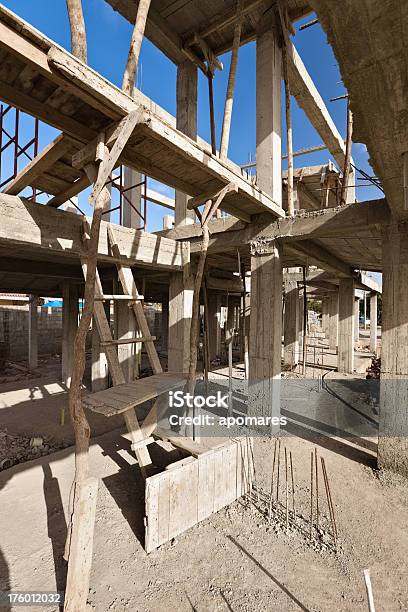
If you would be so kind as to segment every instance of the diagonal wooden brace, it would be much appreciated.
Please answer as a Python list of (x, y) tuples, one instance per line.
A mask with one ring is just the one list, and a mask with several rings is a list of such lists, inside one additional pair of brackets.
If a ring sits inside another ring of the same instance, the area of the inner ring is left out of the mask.
[(120, 123), (118, 127), (119, 131), (116, 139), (110, 152), (99, 165), (98, 176), (93, 188), (90, 201), (95, 201), (109, 178), (135, 127), (140, 120), (143, 113), (143, 108), (141, 108), (128, 114)]
[(207, 225), (221, 204), (224, 198), (228, 193), (233, 192), (238, 192), (238, 186), (234, 183), (229, 183), (218, 193), (217, 197), (213, 199), (211, 206), (207, 209), (204, 210), (202, 221), (202, 225)]
[(197, 208), (203, 204), (210, 200), (214, 201), (221, 196), (220, 204), (227, 193), (231, 191), (238, 191), (237, 185), (234, 183), (228, 183), (225, 187), (221, 188), (216, 191), (209, 191), (205, 193), (191, 198), (188, 202), (188, 209), (192, 210)]

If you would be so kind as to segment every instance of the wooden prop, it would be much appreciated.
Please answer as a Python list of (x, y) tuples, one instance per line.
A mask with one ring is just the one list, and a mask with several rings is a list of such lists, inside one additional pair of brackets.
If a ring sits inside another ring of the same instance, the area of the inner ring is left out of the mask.
[(81, 0), (66, 0), (70, 25), (71, 37), (71, 48), (72, 54), (86, 64), (87, 62), (87, 46), (85, 25), (82, 8), (82, 4)]
[(241, 35), (242, 24), (240, 19), (242, 0), (237, 0), (237, 6), (236, 10), (238, 18), (235, 25), (233, 43), (231, 53), (231, 58), (230, 69), (225, 102), (223, 120), (220, 148), (220, 159), (227, 159), (228, 155), (228, 151), (230, 131), (235, 85), (238, 61), (238, 57)]
[(148, 13), (150, 6), (151, 0), (139, 0), (138, 5), (136, 18), (129, 51), (127, 63), (124, 73), (122, 85), (122, 90), (132, 97), (137, 72), (140, 50), (144, 34)]

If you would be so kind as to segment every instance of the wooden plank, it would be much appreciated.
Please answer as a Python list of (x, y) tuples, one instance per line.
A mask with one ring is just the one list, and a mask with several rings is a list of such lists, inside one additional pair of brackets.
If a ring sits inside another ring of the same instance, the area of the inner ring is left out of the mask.
[[(107, 406), (103, 410), (104, 416), (114, 416), (137, 406), (143, 403), (184, 385), (186, 380), (185, 376), (167, 372), (140, 379), (128, 383), (124, 382), (123, 372), (121, 377), (118, 371), (112, 378), (115, 380), (123, 380), (121, 383), (115, 383), (114, 387), (97, 392), (84, 397), (83, 401), (85, 406), (96, 412), (100, 412), (102, 406)], [(122, 405), (119, 405), (118, 400), (123, 397)], [(115, 360), (109, 357), (109, 364)], [(116, 352), (113, 346), (111, 351)], [(112, 410), (108, 409), (111, 405)]]
[(227, 482), (225, 466), (224, 461), (225, 459), (224, 454), (225, 448), (223, 447), (213, 452), (214, 453), (214, 513), (223, 507), (224, 507), (225, 503), (226, 495), (225, 491), (227, 487)]
[(165, 472), (159, 480), (158, 510), (158, 528), (157, 526), (158, 533), (157, 537), (159, 546), (169, 540), (170, 505), (171, 483), (171, 475)]
[(89, 178), (85, 175), (76, 181), (69, 187), (63, 191), (57, 194), (47, 202), (46, 206), (54, 207), (56, 208), (62, 204), (63, 204), (80, 193), (90, 185)]
[(157, 426), (153, 433), (154, 436), (161, 439), (161, 440), (168, 441), (174, 446), (190, 453), (193, 457), (197, 457), (208, 452), (209, 448), (200, 444), (196, 442), (190, 438), (182, 436), (177, 434), (171, 430), (167, 430)]
[(68, 612), (75, 612), (86, 609), (86, 604), (89, 592), (89, 584), (92, 561), (93, 541), (98, 485), (98, 480), (94, 478), (88, 478), (76, 489), (73, 520), (69, 552), (69, 558), (64, 609)]
[(198, 521), (204, 520), (214, 512), (214, 471), (215, 459), (217, 455), (213, 451), (199, 456), (198, 461), (198, 487), (197, 496), (198, 500), (197, 505), (197, 517)]
[(160, 473), (160, 478), (156, 477), (151, 477), (146, 479), (145, 490), (145, 547), (147, 554), (159, 546), (159, 532), (158, 528), (159, 514), (159, 504), (160, 484), (160, 480), (163, 476)]
[(41, 174), (47, 170), (72, 147), (73, 141), (68, 137), (61, 133), (57, 138), (52, 141), (49, 145), (26, 166), (18, 174), (6, 187), (3, 192), (10, 195), (16, 195), (22, 191), (26, 187), (31, 185)]
[(198, 461), (193, 461), (180, 468), (168, 472), (171, 478), (170, 491), (169, 518), (169, 537), (174, 538), (192, 526), (197, 523), (197, 497), (198, 475)]

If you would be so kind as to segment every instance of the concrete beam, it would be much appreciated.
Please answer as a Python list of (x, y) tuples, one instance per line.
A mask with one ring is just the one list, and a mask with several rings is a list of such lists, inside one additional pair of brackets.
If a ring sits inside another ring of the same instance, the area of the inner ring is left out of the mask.
[[(78, 260), (83, 251), (83, 221), (80, 215), (40, 205), (19, 197), (0, 194), (0, 216), (2, 220), (0, 227), (0, 247), (6, 250), (18, 247), (20, 252), (35, 253), (44, 259), (48, 258), (53, 261), (55, 255)], [(144, 267), (167, 270), (181, 270), (184, 264), (189, 261), (189, 245), (177, 243), (173, 240), (115, 225), (115, 233), (118, 238), (123, 261)], [(98, 250), (98, 260), (113, 263), (117, 260), (110, 255), (107, 233), (108, 223), (102, 221)]]

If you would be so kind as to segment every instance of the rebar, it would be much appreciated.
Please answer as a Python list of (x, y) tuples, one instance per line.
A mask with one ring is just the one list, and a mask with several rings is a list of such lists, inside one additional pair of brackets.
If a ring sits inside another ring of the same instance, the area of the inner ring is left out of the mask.
[(277, 498), (276, 496), (277, 506), (279, 503), (279, 490), (280, 470), (280, 459), (281, 441), (279, 437), (278, 446), (278, 456), (277, 475)]
[(271, 522), (272, 505), (273, 495), (274, 474), (275, 470), (276, 454), (277, 443), (277, 439), (275, 438), (274, 452), (272, 469), (271, 480), (270, 496), (269, 505), (269, 510), (268, 514), (269, 522)]
[(319, 527), (319, 495), (318, 474), (318, 465), (317, 454), (317, 450), (315, 447), (315, 467), (316, 487), (316, 525), (318, 529)]
[(285, 493), (286, 518), (286, 533), (288, 533), (289, 525), (289, 521), (288, 500), (288, 470), (287, 451), (286, 446), (284, 447), (285, 461), (285, 482), (286, 486)]
[(294, 477), (293, 466), (292, 457), (292, 453), (290, 450), (290, 466), (291, 470), (292, 490), (292, 507), (294, 519), (295, 522), (296, 520), (295, 501), (295, 494)]
[(313, 460), (314, 456), (312, 450), (311, 455), (311, 477), (310, 498), (310, 539), (312, 539), (313, 518), (313, 490), (314, 484), (313, 486), (314, 471)]
[(338, 535), (337, 532), (337, 528), (334, 513), (334, 508), (332, 503), (332, 499), (330, 489), (326, 468), (323, 456), (321, 459), (322, 469), (325, 485), (327, 499), (332, 526), (334, 542), (335, 544), (335, 548), (337, 548), (337, 539)]

